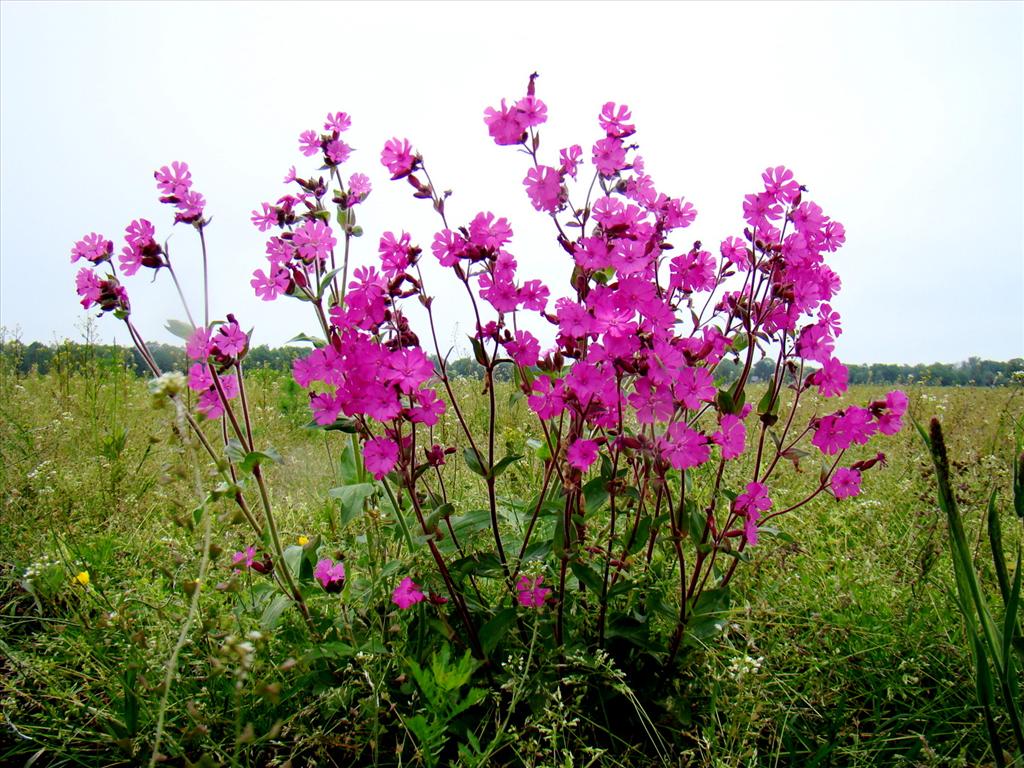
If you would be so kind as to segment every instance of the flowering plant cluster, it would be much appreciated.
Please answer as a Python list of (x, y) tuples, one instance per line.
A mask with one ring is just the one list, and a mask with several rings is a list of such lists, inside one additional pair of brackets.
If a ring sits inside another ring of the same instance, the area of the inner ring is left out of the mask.
[[(742, 205), (743, 227), (713, 248), (683, 238), (698, 214), (692, 202), (660, 192), (639, 151), (629, 107), (610, 102), (601, 108), (589, 153), (576, 144), (542, 156), (540, 129), (549, 117), (531, 76), (524, 97), (484, 110), (485, 127), (496, 144), (521, 151), (528, 165), (522, 183), (531, 205), (548, 219), (569, 278), (565, 286), (548, 286), (519, 267), (509, 220), (486, 209), (450, 221), (446, 193), (435, 188), (422, 157), (404, 137), (387, 140), (379, 158), (392, 180), (405, 182), (436, 211), (439, 225), (422, 248), (406, 230), (381, 233), (375, 263), (349, 270), (351, 244), (363, 234), (355, 216), (373, 190), (367, 174), (342, 172), (353, 150), (342, 138), (352, 121), (343, 111), (328, 115), (322, 129), (301, 132), (298, 149), (321, 166), (308, 177), (291, 168), (285, 177), (289, 193), (252, 211), (252, 223), (266, 235), (266, 264), (253, 273), (251, 287), (265, 302), (289, 297), (309, 304), (320, 330), (312, 351), (294, 362), (293, 379), (308, 392), (315, 424), (352, 435), (362, 481), (338, 495), (368, 510), (384, 502), (395, 514), (409, 549), (426, 548), (443, 598), (404, 576), (390, 594), (397, 608), (454, 612), (474, 653), (484, 659), (495, 641), (481, 639), (480, 628), (506, 605), (537, 613), (558, 646), (589, 633), (602, 645), (631, 614), (647, 614), (650, 580), (674, 562), (664, 648), (673, 660), (689, 627), (710, 610), (708, 594), (723, 595), (746, 548), (757, 545), (767, 522), (824, 494), (842, 500), (859, 494), (864, 474), (885, 457), (844, 461), (847, 451), (899, 430), (908, 399), (896, 390), (873, 402), (799, 418), (797, 407), (811, 389), (827, 400), (846, 393), (848, 372), (834, 353), (842, 321), (831, 305), (841, 282), (826, 260), (845, 243), (845, 229), (813, 202), (787, 167), (768, 167)], [(207, 314), (185, 330), (197, 412), (208, 419), (224, 418), (231, 478), (226, 488), (257, 533), (278, 542), (260, 465), (273, 457), (253, 444), (241, 370), (249, 339), (234, 317), (212, 324)], [(424, 281), (423, 258), (435, 260), (464, 300), (488, 406), (487, 430), (474, 432), (448, 376), (447, 353), (438, 346), (432, 307), (438, 294)], [(524, 456), (496, 454), (496, 370), (508, 366), (535, 420), (540, 481), (520, 503), (528, 512), (521, 524), (512, 522), (498, 493), (498, 478)], [(132, 329), (128, 299), (112, 267), (113, 242), (93, 233), (76, 243), (71, 258), (92, 262), (76, 279), (83, 306), (115, 312)], [(445, 482), (445, 464), (460, 451), (468, 469), (479, 477), (487, 499), (487, 544), (457, 532), (460, 511)], [(192, 225), (202, 238), (204, 198), (193, 191), (187, 165), (175, 163), (156, 172), (161, 201), (176, 206), (175, 222)], [(142, 218), (129, 224), (119, 264), (125, 276), (144, 268), (174, 272), (167, 247), (156, 243), (154, 226)], [(771, 488), (777, 472), (810, 456), (805, 444), (820, 454), (822, 469), (800, 498), (780, 498)], [(309, 615), (289, 568), (271, 568), (286, 555), (275, 542), (262, 566)], [(312, 575), (326, 592), (342, 592), (345, 566), (328, 558), (317, 561)], [(748, 402), (752, 366), (767, 354), (775, 361), (774, 374), (755, 402)], [(433, 429), (445, 415), (459, 424), (462, 445), (444, 444)], [(263, 502), (260, 516), (245, 501), (242, 473), (251, 472)], [(478, 585), (488, 556), (494, 560), (495, 589)], [(239, 561), (255, 569), (252, 549)], [(652, 638), (659, 634), (652, 620), (643, 631)]]

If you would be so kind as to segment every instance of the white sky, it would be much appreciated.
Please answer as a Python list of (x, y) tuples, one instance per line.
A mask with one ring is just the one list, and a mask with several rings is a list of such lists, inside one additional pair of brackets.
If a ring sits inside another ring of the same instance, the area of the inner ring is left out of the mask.
[[(297, 136), (304, 128), (320, 129), (327, 111), (347, 111), (355, 121), (345, 140), (357, 148), (344, 170), (369, 174), (375, 187), (360, 213), (367, 235), (356, 248), (355, 263), (372, 262), (381, 230), (406, 228), (426, 251), (439, 222), (405, 184), (388, 182), (378, 154), (388, 137), (407, 137), (425, 156), (436, 184), (454, 190), (449, 219), (463, 224), (483, 209), (511, 219), (521, 279), (545, 277), (561, 296), (568, 268), (546, 218), (533, 211), (522, 188), (527, 159), (490, 141), (481, 117), (485, 107), (523, 95), (528, 74), (539, 71), (538, 94), (550, 107), (542, 132), (541, 161), (556, 166), (558, 148), (579, 142), (589, 157), (601, 104), (610, 99), (632, 107), (640, 151), (661, 192), (689, 199), (700, 211), (696, 223), (673, 239), (682, 247), (699, 238), (708, 246), (742, 231), (741, 197), (759, 189), (761, 170), (770, 165), (787, 164), (829, 215), (846, 225), (848, 241), (831, 262), (845, 285), (834, 305), (845, 321), (836, 356), (846, 362), (953, 362), (975, 355), (999, 360), (1024, 355), (1024, 52), (1024, 5), (1018, 3), (724, 4), (616, 3), (168, 4), (3, 2), (0, 6), (0, 164), (0, 323), (28, 341), (80, 336), (70, 246), (85, 233), (99, 231), (119, 245), (127, 222), (141, 216), (153, 221), (161, 239), (171, 232), (171, 210), (158, 204), (152, 171), (173, 160), (186, 160), (207, 203), (215, 317), (231, 311), (256, 331), (254, 343), (278, 344), (314, 324), (297, 301), (260, 302), (248, 285), (252, 270), (264, 266), (264, 237), (249, 222), (249, 211), (284, 194), (282, 178), (290, 165), (311, 173), (313, 165), (298, 152)], [(127, 281), (137, 323), (149, 339), (172, 340), (161, 328), (166, 318), (183, 316), (166, 275), (153, 286), (142, 272)], [(179, 225), (172, 238), (173, 255), (199, 306), (195, 233)], [(108, 316), (100, 322), (103, 338), (127, 342), (124, 326)], [(456, 338), (455, 312), (443, 317), (442, 338)], [(451, 306), (436, 279), (430, 289)]]

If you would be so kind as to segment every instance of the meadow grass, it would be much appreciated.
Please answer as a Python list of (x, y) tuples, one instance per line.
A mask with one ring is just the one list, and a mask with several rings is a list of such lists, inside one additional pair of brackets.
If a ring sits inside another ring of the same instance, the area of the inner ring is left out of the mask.
[[(0, 478), (3, 487), (0, 565), (0, 762), (42, 765), (133, 765), (148, 761), (159, 700), (168, 695), (166, 752), (172, 764), (347, 765), (431, 763), (419, 745), (418, 714), (439, 740), (461, 728), (456, 714), (441, 723), (439, 714), (471, 694), (459, 685), (448, 700), (411, 681), (414, 634), (434, 631), (422, 622), (400, 623), (392, 613), (363, 610), (389, 595), (366, 552), (393, 520), (342, 521), (326, 490), (338, 483), (338, 460), (347, 436), (302, 428), (309, 418), (303, 398), (281, 373), (254, 371), (249, 386), (257, 445), (276, 447), (286, 460), (269, 471), (283, 539), (318, 536), (346, 559), (350, 582), (341, 600), (324, 594), (312, 607), (347, 621), (350, 611), (376, 630), (377, 642), (357, 654), (336, 644), (309, 651), (297, 613), (288, 610), (271, 630), (239, 606), (256, 601), (259, 585), (231, 575), (229, 553), (252, 543), (225, 501), (214, 506), (214, 564), (199, 622), (183, 652), (172, 688), (163, 690), (163, 672), (185, 614), (198, 559), (193, 470), (209, 485), (211, 471), (182, 452), (169, 409), (153, 409), (145, 383), (115, 364), (95, 361), (92, 370), (16, 377), (6, 371), (0, 383)], [(491, 731), (508, 733), (482, 765), (651, 765), (653, 755), (668, 765), (751, 766), (972, 766), (990, 763), (982, 715), (976, 703), (971, 658), (955, 602), (944, 520), (937, 508), (929, 459), (910, 426), (883, 446), (889, 466), (866, 472), (863, 495), (841, 503), (824, 496), (777, 521), (778, 536), (764, 535), (733, 583), (733, 607), (724, 633), (687, 652), (676, 678), (645, 693), (600, 653), (569, 658), (566, 686), (552, 690), (534, 681), (537, 660), (527, 626), (520, 649), (503, 660), (504, 691), (533, 715), (508, 717), (491, 702)], [(983, 527), (989, 490), (1000, 488), (1006, 551), (1015, 553), (1023, 534), (1008, 500), (1015, 423), (1024, 415), (1024, 390), (911, 387), (911, 412), (921, 421), (937, 415), (945, 424), (960, 502), (980, 573), (990, 588), (995, 583)], [(527, 454), (499, 480), (499, 494), (514, 497), (539, 482), (541, 464), (526, 441), (540, 436), (523, 402), (505, 386), (497, 454)], [(461, 510), (485, 506), (484, 486), (455, 455), (445, 468), (444, 479)], [(650, 719), (647, 743), (616, 729), (616, 714), (588, 692), (599, 679), (615, 690), (618, 704)], [(783, 472), (772, 493), (781, 502), (814, 481), (819, 467), (811, 457)], [(463, 380), (456, 391), (472, 422), (485, 426), (486, 412), (478, 383)], [(450, 411), (434, 431), (438, 443), (458, 440)], [(853, 387), (845, 400), (862, 403), (885, 392), (877, 387)], [(800, 409), (808, 415), (822, 403), (808, 397)], [(742, 461), (728, 470), (742, 478)], [(88, 587), (74, 580), (87, 570)]]

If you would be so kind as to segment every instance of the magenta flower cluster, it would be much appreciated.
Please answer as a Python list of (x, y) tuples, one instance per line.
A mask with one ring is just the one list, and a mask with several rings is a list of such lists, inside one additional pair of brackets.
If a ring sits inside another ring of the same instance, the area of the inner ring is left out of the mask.
[[(341, 172), (355, 151), (344, 138), (353, 123), (345, 112), (328, 113), (322, 127), (299, 135), (300, 153), (319, 162), (319, 171), (305, 178), (292, 167), (284, 178), (289, 193), (252, 211), (251, 223), (266, 235), (266, 261), (249, 282), (260, 299), (294, 298), (310, 304), (323, 334), (310, 352), (293, 363), (293, 379), (307, 390), (314, 422), (355, 432), (361, 441), (363, 466), (374, 478), (399, 485), (414, 509), (422, 534), (478, 654), (482, 652), (465, 602), (435, 543), (444, 531), (421, 507), (428, 498), (448, 506), (440, 467), (457, 448), (437, 442), (433, 428), (451, 407), (465, 436), (467, 465), (486, 482), (492, 533), (508, 596), (524, 608), (556, 607), (555, 638), (561, 643), (570, 555), (560, 558), (557, 584), (543, 586), (543, 576), (524, 576), (502, 546), (495, 479), (505, 466), (494, 454), (494, 435), (474, 436), (451, 389), (433, 318), (434, 295), (425, 283), (420, 260), (433, 258), (466, 301), (473, 351), (492, 396), (496, 368), (510, 366), (545, 443), (542, 500), (553, 482), (560, 484), (562, 550), (603, 559), (604, 594), (630, 565), (632, 548), (615, 533), (616, 500), (632, 489), (631, 503), (666, 525), (676, 548), (692, 529), (700, 539), (690, 575), (679, 552), (680, 582), (687, 585), (672, 652), (677, 649), (688, 606), (707, 582), (720, 548), (755, 546), (763, 524), (824, 492), (840, 501), (860, 494), (865, 471), (884, 462), (884, 454), (843, 465), (844, 453), (900, 431), (908, 403), (904, 392), (797, 421), (799, 398), (811, 389), (827, 399), (846, 393), (849, 373), (835, 352), (843, 321), (831, 305), (842, 284), (828, 262), (847, 240), (844, 227), (810, 199), (790, 168), (769, 166), (738, 208), (744, 225), (713, 247), (684, 235), (698, 215), (691, 201), (659, 191), (634, 140), (637, 130), (629, 106), (611, 101), (600, 107), (594, 141), (563, 147), (545, 159), (539, 151), (549, 108), (537, 95), (534, 74), (523, 96), (485, 109), (482, 120), (496, 145), (516, 147), (529, 160), (522, 186), (531, 205), (548, 219), (571, 278), (560, 288), (530, 277), (514, 252), (512, 223), (494, 211), (473, 209), (456, 222), (408, 138), (386, 140), (379, 159), (391, 178), (409, 184), (415, 198), (429, 200), (441, 220), (422, 247), (398, 227), (379, 235), (375, 263), (349, 269), (350, 245), (363, 234), (355, 219), (373, 189), (367, 174)], [(239, 442), (254, 451), (248, 422), (244, 436), (230, 402), (245, 393), (240, 364), (248, 351), (249, 337), (230, 313), (226, 322), (197, 325), (187, 342), (188, 385), (197, 395), (197, 410), (211, 419), (227, 414)], [(75, 278), (82, 305), (112, 311), (130, 325), (128, 297), (116, 276), (113, 241), (92, 232), (73, 245), (71, 259), (90, 262)], [(154, 173), (163, 202), (175, 206), (175, 223), (191, 223), (203, 237), (205, 203), (185, 163), (175, 162)], [(144, 268), (175, 272), (151, 222), (140, 217), (128, 225), (118, 262), (127, 277)], [(823, 471), (803, 502), (772, 500), (771, 481), (776, 468), (805, 455), (797, 446), (806, 440), (822, 455)], [(604, 526), (588, 526), (587, 476), (599, 470), (609, 500), (608, 541), (593, 539)], [(766, 392), (756, 405), (745, 401), (753, 364), (769, 353), (777, 362)], [(313, 575), (328, 593), (343, 589), (344, 564), (321, 558)], [(752, 476), (734, 493), (723, 485), (726, 465), (751, 451)], [(421, 587), (406, 576), (392, 593), (392, 602), (403, 610), (427, 599)], [(412, 321), (424, 317), (433, 346), (426, 351)], [(236, 553), (235, 564), (258, 570), (254, 550)], [(710, 482), (696, 506), (691, 488), (695, 476)], [(778, 414), (783, 392), (793, 392), (788, 419)], [(739, 377), (723, 386), (719, 374), (729, 362)], [(648, 563), (661, 524), (651, 523)], [(689, 528), (675, 509), (702, 523)], [(604, 597), (597, 625), (604, 631)], [(573, 200), (577, 182), (586, 198)], [(635, 536), (641, 512), (633, 508)], [(431, 604), (447, 602), (430, 592)]]

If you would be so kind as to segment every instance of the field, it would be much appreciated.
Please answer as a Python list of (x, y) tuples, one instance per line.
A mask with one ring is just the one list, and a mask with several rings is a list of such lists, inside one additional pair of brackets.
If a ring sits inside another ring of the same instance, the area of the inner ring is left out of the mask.
[[(974, 665), (955, 598), (945, 519), (937, 506), (931, 462), (912, 425), (881, 446), (889, 466), (866, 473), (863, 495), (840, 503), (824, 496), (778, 520), (779, 536), (764, 536), (735, 579), (726, 626), (703, 647), (689, 649), (671, 680), (647, 680), (624, 673), (607, 654), (582, 649), (558, 660), (541, 652), (536, 628), (492, 670), (475, 672), (471, 684), (492, 690), (477, 695), (457, 670), (462, 648), (434, 669), (435, 699), (420, 679), (431, 659), (415, 656), (436, 620), (415, 621), (367, 606), (387, 603), (386, 574), (366, 552), (394, 539), (385, 516), (345, 520), (326, 490), (339, 484), (339, 459), (348, 436), (301, 428), (309, 419), (303, 396), (279, 373), (256, 371), (248, 383), (257, 444), (279, 450), (285, 461), (268, 469), (283, 540), (314, 539), (345, 557), (350, 583), (341, 598), (323, 593), (310, 600), (312, 610), (332, 614), (338, 625), (375, 627), (374, 643), (311, 645), (295, 610), (271, 617), (255, 607), (262, 593), (251, 572), (233, 578), (231, 554), (252, 544), (225, 501), (216, 503), (210, 577), (196, 585), (202, 538), (196, 522), (197, 488), (210, 486), (209, 468), (182, 452), (170, 408), (155, 409), (145, 383), (117, 365), (94, 360), (88, 369), (18, 377), (6, 371), (0, 385), (0, 713), (0, 763), (12, 765), (145, 765), (165, 702), (162, 751), (170, 765), (411, 765), (471, 761), (466, 739), (506, 734), (479, 765), (974, 766), (994, 764), (975, 690)], [(957, 494), (983, 585), (995, 593), (984, 515), (991, 490), (998, 489), (1006, 554), (1011, 563), (1023, 536), (1010, 499), (1015, 424), (1024, 416), (1024, 388), (911, 388), (910, 411), (922, 424), (937, 415), (946, 429)], [(532, 455), (500, 477), (499, 494), (538, 484), (541, 466), (526, 442), (539, 435), (523, 403), (512, 402), (507, 387), (498, 443), (506, 453)], [(445, 465), (445, 480), (459, 509), (480, 506), (484, 487), (455, 456)], [(196, 589), (203, 590), (199, 611), (168, 687), (164, 673)], [(459, 396), (474, 420), (485, 418), (478, 384), (460, 380)], [(806, 462), (784, 473), (779, 492), (818, 469)], [(886, 389), (861, 385), (846, 395), (849, 402), (867, 402)], [(560, 665), (561, 686), (545, 686), (537, 664)], [(456, 439), (450, 412), (436, 429), (439, 443)], [(434, 758), (422, 746), (435, 739)], [(616, 696), (593, 698), (599, 688)]]

